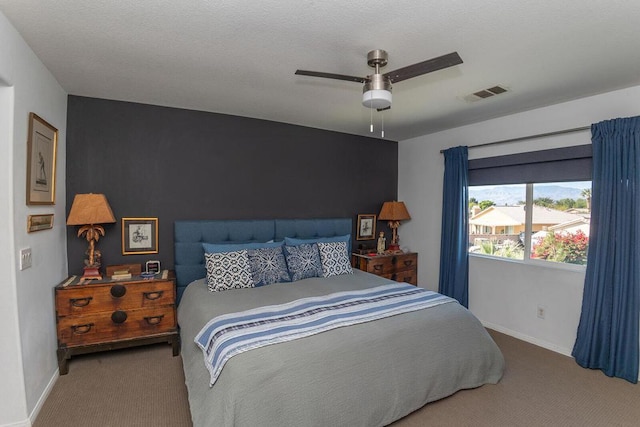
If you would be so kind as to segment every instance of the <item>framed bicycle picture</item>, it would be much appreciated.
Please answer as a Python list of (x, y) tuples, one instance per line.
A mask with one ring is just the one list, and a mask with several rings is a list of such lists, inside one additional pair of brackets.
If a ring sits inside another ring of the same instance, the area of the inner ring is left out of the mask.
[(357, 229), (356, 240), (372, 240), (375, 238), (376, 224), (376, 214), (359, 214), (357, 221)]
[(122, 218), (122, 255), (141, 254), (153, 254), (158, 253), (158, 218)]

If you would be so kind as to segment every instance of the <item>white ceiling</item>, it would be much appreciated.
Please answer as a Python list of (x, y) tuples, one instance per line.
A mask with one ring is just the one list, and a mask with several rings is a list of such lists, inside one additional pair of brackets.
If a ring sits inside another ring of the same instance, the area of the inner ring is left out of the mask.
[[(208, 0), (0, 0), (0, 8), (69, 94), (154, 104), (251, 117), (369, 136), (379, 137), (380, 113), (374, 113), (375, 134), (369, 134), (370, 110), (361, 105), (362, 84), (294, 75), (296, 68), (359, 76), (372, 73), (365, 60), (369, 49), (386, 49), (389, 53), (389, 63), (383, 73), (457, 50), (464, 64), (394, 84), (392, 110), (384, 113), (385, 135), (387, 139), (401, 140), (481, 120), (640, 84), (640, 2), (636, 0), (392, 0), (335, 0)], [(511, 91), (479, 102), (464, 101), (465, 95), (499, 84)]]

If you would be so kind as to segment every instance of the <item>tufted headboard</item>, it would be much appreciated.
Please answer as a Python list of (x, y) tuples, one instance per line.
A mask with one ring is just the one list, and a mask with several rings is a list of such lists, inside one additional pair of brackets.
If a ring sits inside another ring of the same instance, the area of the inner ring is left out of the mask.
[(186, 285), (195, 280), (205, 277), (204, 254), (202, 243), (240, 243), (276, 241), (282, 241), (286, 237), (301, 238), (330, 237), (351, 234), (352, 230), (352, 218), (334, 218), (332, 219), (289, 219), (267, 220), (210, 220), (178, 221), (174, 222), (174, 236), (175, 268), (177, 283), (177, 298), (179, 302)]

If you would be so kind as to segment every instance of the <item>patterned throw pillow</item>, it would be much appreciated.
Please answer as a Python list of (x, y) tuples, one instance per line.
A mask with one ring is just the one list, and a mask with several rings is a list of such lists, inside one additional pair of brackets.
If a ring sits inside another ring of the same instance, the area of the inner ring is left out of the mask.
[(327, 277), (346, 274), (354, 274), (349, 260), (346, 242), (331, 242), (329, 243), (318, 243), (323, 273), (323, 277)]
[(284, 246), (285, 255), (289, 271), (291, 275), (291, 280), (294, 281), (312, 277), (322, 277), (322, 268), (318, 249), (318, 245), (314, 243), (315, 244), (303, 244), (296, 246)]
[(248, 255), (246, 250), (216, 253), (205, 253), (205, 264), (207, 273), (206, 277), (207, 281), (208, 289), (213, 292), (233, 289), (248, 288), (253, 287), (253, 283), (248, 261)]
[(248, 258), (254, 286), (258, 287), (275, 283), (291, 281), (282, 249), (282, 246), (270, 248), (262, 248), (248, 251)]

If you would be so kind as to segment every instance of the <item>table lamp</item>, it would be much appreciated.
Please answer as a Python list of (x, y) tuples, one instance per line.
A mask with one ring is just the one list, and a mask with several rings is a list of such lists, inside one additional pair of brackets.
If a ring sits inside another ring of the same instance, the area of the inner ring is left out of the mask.
[(77, 194), (74, 199), (70, 212), (67, 219), (67, 225), (77, 225), (82, 226), (78, 229), (77, 236), (80, 237), (84, 234), (89, 243), (89, 247), (86, 253), (88, 257), (84, 262), (84, 273), (82, 279), (94, 279), (101, 280), (102, 277), (99, 270), (101, 265), (100, 252), (96, 250), (95, 245), (101, 236), (105, 236), (105, 229), (99, 224), (112, 223), (116, 222), (115, 218), (104, 194), (91, 194)]
[(383, 205), (378, 218), (380, 220), (388, 220), (388, 225), (392, 230), (392, 240), (389, 246), (389, 250), (395, 251), (399, 250), (397, 230), (401, 222), (399, 221), (411, 219), (411, 218), (403, 201), (386, 201)]

